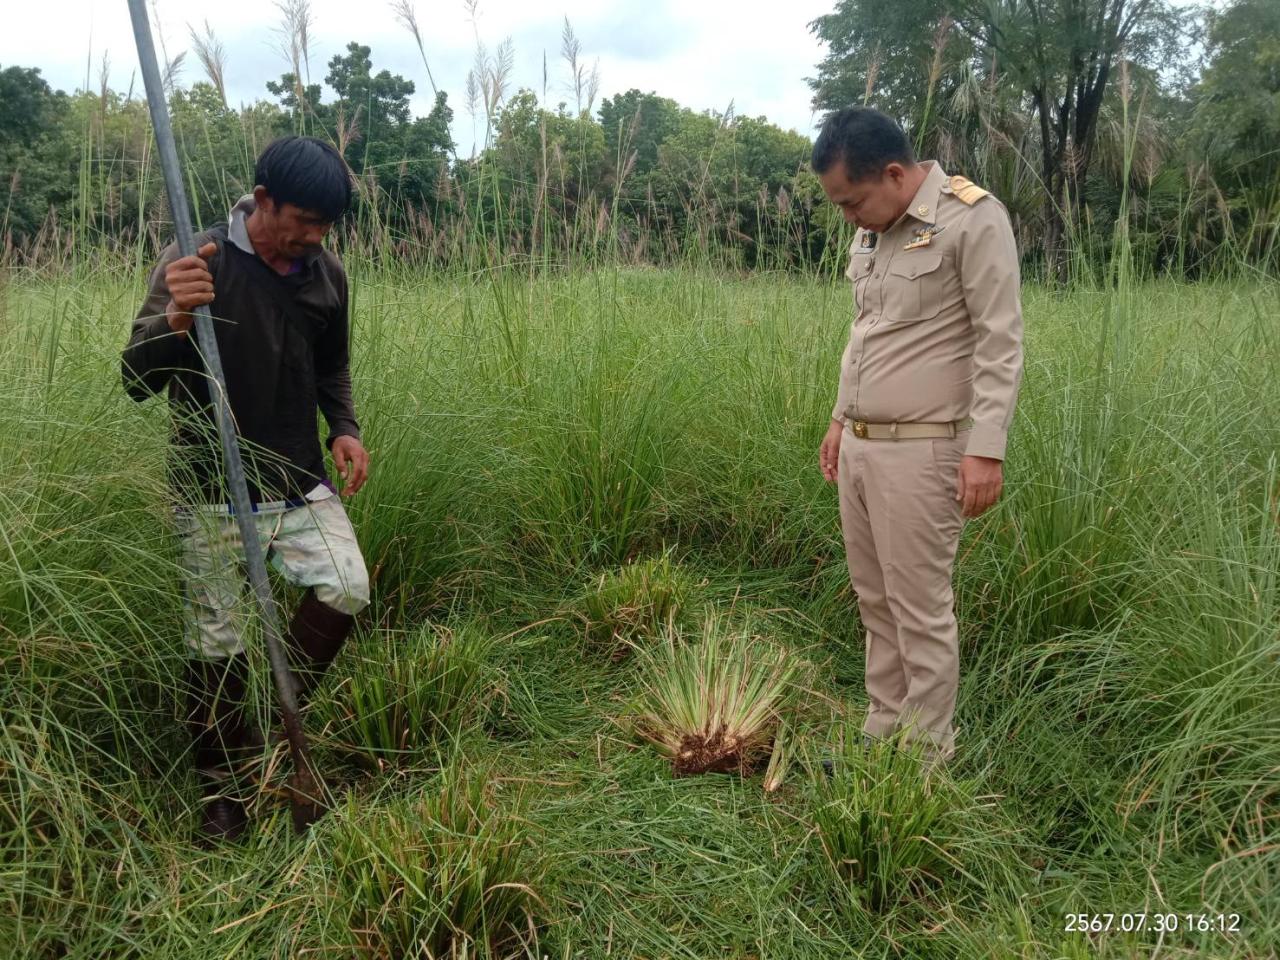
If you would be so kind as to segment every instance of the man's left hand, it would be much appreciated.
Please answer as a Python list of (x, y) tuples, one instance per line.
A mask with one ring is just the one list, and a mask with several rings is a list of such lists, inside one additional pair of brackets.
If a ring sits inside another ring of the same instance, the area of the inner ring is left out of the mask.
[(366, 482), (369, 466), (369, 455), (358, 438), (343, 435), (336, 438), (331, 446), (331, 452), (335, 466), (344, 483), (341, 494), (346, 497), (357, 493)]
[(966, 455), (962, 460), (958, 475), (956, 500), (962, 503), (962, 514), (968, 518), (975, 518), (986, 512), (1000, 497), (1003, 485), (1003, 465), (1001, 460), (984, 457)]

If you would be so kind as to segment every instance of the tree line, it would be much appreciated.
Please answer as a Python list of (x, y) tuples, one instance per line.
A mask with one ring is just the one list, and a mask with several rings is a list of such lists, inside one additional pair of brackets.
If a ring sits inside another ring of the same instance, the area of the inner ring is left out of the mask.
[[(810, 27), (828, 50), (810, 82), (819, 113), (862, 102), (899, 118), (921, 154), (987, 187), (1010, 207), (1029, 272), (1062, 280), (1105, 265), (1119, 237), (1142, 269), (1193, 277), (1241, 268), (1275, 270), (1280, 260), (1280, 7), (1274, 0), (1236, 0), (1220, 11), (1173, 6), (1160, 0), (902, 0), (840, 0)], [(760, 118), (687, 109), (673, 100), (634, 89), (598, 100), (599, 74), (585, 65), (581, 44), (566, 20), (560, 52), (572, 103), (510, 86), (513, 54), (509, 41), (490, 53), (479, 42), (462, 100), (477, 132), (477, 148), (463, 157), (451, 137), (455, 107), (435, 83), (411, 2), (397, 0), (396, 11), (416, 42), (435, 101), (426, 116), (412, 115), (413, 80), (375, 67), (371, 49), (354, 41), (327, 62), (323, 83), (311, 80), (305, 0), (285, 3), (288, 70), (250, 104), (231, 105), (225, 90), (226, 53), (211, 31), (190, 35), (203, 78), (183, 87), (184, 53), (166, 63), (170, 107), (198, 222), (223, 218), (229, 201), (252, 187), (253, 159), (270, 138), (293, 131), (327, 137), (344, 153), (359, 183), (357, 208), (341, 240), (372, 254), (440, 264), (516, 258), (606, 257), (647, 264), (707, 259), (744, 268), (807, 268), (839, 257), (848, 236), (807, 166), (811, 140)], [(97, 90), (53, 91), (34, 66), (0, 68), (0, 188), (6, 192), (0, 228), (6, 260), (39, 260), (160, 242), (167, 216), (144, 103), (136, 90), (113, 90), (104, 67)]]

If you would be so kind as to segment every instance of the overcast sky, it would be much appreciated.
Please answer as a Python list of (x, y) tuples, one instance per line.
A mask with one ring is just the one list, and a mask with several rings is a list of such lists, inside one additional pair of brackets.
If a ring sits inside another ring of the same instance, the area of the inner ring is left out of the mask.
[[(509, 35), (516, 51), (513, 87), (528, 86), (541, 96), (546, 55), (548, 103), (571, 102), (567, 70), (559, 56), (564, 16), (569, 16), (588, 64), (599, 61), (602, 97), (635, 88), (664, 95), (696, 110), (734, 108), (739, 115), (761, 116), (811, 137), (815, 132), (806, 77), (813, 75), (824, 48), (808, 30), (808, 22), (832, 9), (835, 0), (788, 0), (782, 3), (753, 0), (561, 0), (554, 4), (525, 0), (481, 0), (474, 25), (462, 0), (415, 0), (432, 73), (455, 111), (454, 131), (460, 153), (470, 153), (473, 125), (465, 107), (464, 80), (474, 58), (476, 33), (492, 52)], [(0, 26), (0, 66), (38, 66), (52, 86), (69, 91), (85, 85), (96, 88), (104, 54), (108, 57), (112, 88), (127, 90), (137, 64), (125, 0), (5, 0)], [(200, 27), (206, 19), (228, 50), (227, 92), (234, 103), (268, 96), (264, 84), (288, 69), (275, 32), (281, 16), (273, 0), (228, 0), (207, 4), (153, 0), (169, 57), (191, 47), (188, 24)], [(413, 39), (395, 19), (387, 0), (313, 0), (312, 81), (323, 80), (328, 60), (353, 40), (371, 47), (375, 71), (385, 68), (415, 81), (414, 112), (430, 110), (430, 87)], [(204, 77), (193, 54), (188, 54), (182, 77), (184, 85)]]

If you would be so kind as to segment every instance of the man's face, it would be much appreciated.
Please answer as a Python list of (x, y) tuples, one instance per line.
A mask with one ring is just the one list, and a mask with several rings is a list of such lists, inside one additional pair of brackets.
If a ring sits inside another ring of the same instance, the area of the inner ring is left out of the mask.
[(264, 191), (261, 197), (257, 198), (258, 210), (262, 215), (262, 222), (270, 233), (271, 241), (279, 255), (296, 259), (320, 247), (333, 225), (318, 214), (290, 203), (278, 204)]
[(830, 201), (841, 209), (846, 221), (866, 230), (883, 233), (901, 216), (911, 198), (905, 195), (905, 168), (897, 162), (888, 164), (880, 174), (855, 181), (849, 179), (845, 162), (839, 161), (818, 177)]

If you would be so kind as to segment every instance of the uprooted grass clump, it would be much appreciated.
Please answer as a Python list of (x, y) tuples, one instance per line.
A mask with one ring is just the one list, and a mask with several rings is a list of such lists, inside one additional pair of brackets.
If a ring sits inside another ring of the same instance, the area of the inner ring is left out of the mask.
[(675, 776), (712, 772), (752, 773), (768, 757), (780, 721), (798, 702), (803, 665), (790, 649), (744, 628), (732, 628), (722, 619), (709, 613), (698, 637), (688, 639), (679, 629), (667, 629), (657, 644), (640, 652), (642, 676), (640, 692), (635, 704), (635, 730), (672, 760)]
[[(811, 791), (812, 817), (838, 901), (878, 913), (913, 898), (923, 898), (946, 884), (948, 902), (956, 903), (964, 886), (982, 886), (991, 868), (1004, 869), (1001, 853), (1009, 838), (1002, 837), (1001, 818), (995, 798), (977, 798), (970, 784), (953, 778), (946, 769), (926, 762), (919, 744), (912, 745), (899, 738), (867, 740), (853, 727), (841, 731), (840, 742), (825, 774), (815, 762)], [(1006, 888), (1014, 887), (1014, 877), (1001, 876)]]
[(616, 660), (623, 659), (635, 643), (655, 636), (666, 627), (673, 627), (687, 607), (696, 589), (695, 578), (675, 561), (669, 551), (658, 556), (638, 560), (613, 571), (602, 573), (591, 582), (575, 604), (574, 616), (582, 622), (588, 646)]
[(381, 757), (405, 755), (434, 746), (456, 734), (477, 719), (488, 700), (484, 691), (492, 688), (495, 675), (490, 657), (495, 641), (480, 623), (464, 623), (454, 626), (433, 624), (405, 632), (379, 631), (360, 639), (351, 653), (336, 664), (339, 672), (344, 665), (349, 673), (340, 682), (332, 701), (326, 706), (339, 738), (349, 741), (354, 748)]
[(502, 957), (518, 953), (521, 936), (533, 927), (540, 902), (538, 890), (546, 871), (532, 841), (532, 827), (522, 815), (522, 798), (502, 796), (501, 784), (487, 768), (468, 768), (458, 761), (447, 766), (416, 798), (404, 798), (366, 811), (353, 797), (328, 838), (332, 853), (328, 892), (333, 902), (345, 912), (353, 948), (370, 957), (431, 958), (474, 955)]

